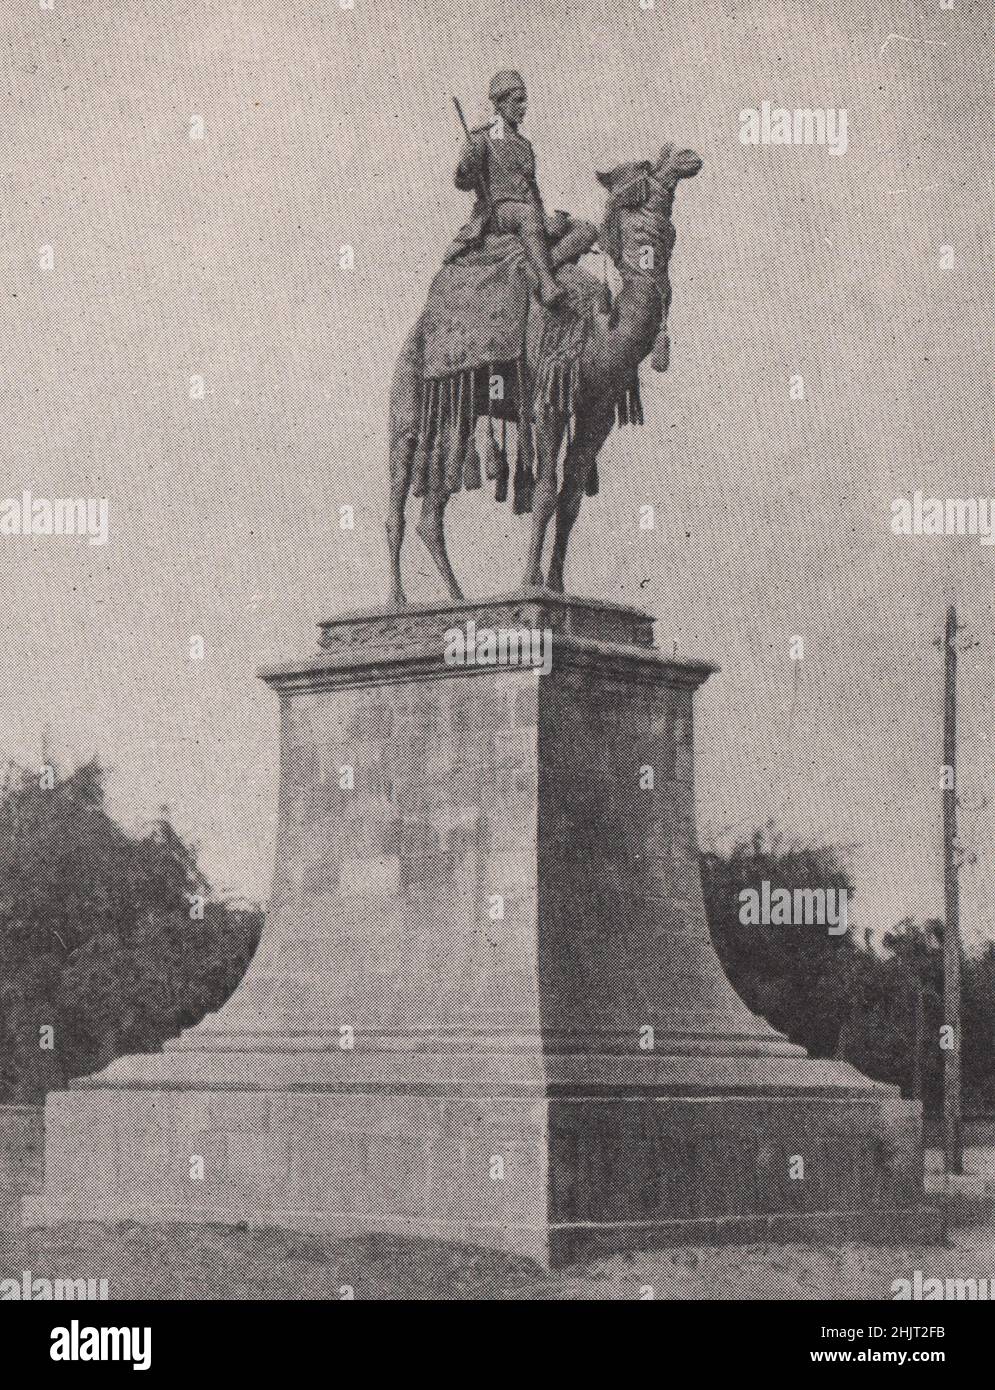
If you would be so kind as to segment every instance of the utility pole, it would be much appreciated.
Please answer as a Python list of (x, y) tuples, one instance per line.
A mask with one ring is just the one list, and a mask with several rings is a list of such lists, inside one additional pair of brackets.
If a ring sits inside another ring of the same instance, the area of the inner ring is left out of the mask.
[(914, 1046), (911, 1091), (912, 1098), (921, 1102), (923, 1098), (923, 1048), (925, 1027), (923, 989), (921, 978), (917, 975), (913, 984), (914, 1036)]
[(944, 765), (942, 778), (944, 859), (944, 962), (943, 985), (944, 1022), (946, 1033), (944, 1054), (944, 1143), (946, 1173), (955, 1175), (963, 1173), (963, 1153), (961, 1107), (961, 970), (958, 878), (956, 741), (957, 701), (956, 684), (958, 629), (955, 606), (947, 608), (944, 645)]

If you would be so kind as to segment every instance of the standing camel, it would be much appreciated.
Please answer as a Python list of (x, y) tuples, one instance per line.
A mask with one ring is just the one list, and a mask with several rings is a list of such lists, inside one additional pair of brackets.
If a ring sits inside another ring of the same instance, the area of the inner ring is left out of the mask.
[[(535, 473), (531, 534), (522, 588), (541, 587), (544, 544), (549, 523), (556, 515), (555, 532), (546, 585), (551, 591), (562, 592), (567, 545), (586, 490), (593, 493), (597, 457), (615, 422), (638, 419), (638, 396), (633, 393), (639, 365), (652, 350), (652, 367), (663, 372), (668, 364), (667, 318), (670, 302), (669, 261), (676, 238), (671, 212), (678, 182), (699, 172), (703, 163), (696, 153), (666, 145), (657, 161), (628, 162), (597, 176), (607, 192), (606, 217), (599, 234), (600, 248), (611, 258), (623, 283), (608, 312), (604, 312), (603, 289), (595, 278), (577, 267), (568, 267), (572, 307), (559, 310), (559, 315), (580, 312), (590, 315), (590, 329), (572, 371), (572, 391), (531, 394), (524, 412), (513, 381), (506, 399), (496, 404), (488, 398), (487, 380), (474, 384), (469, 401), (459, 407), (459, 424), (470, 437), (477, 419), (491, 415), (514, 421), (526, 418), (534, 428)], [(391, 571), (391, 601), (405, 604), (400, 568), (405, 509), (425, 407), (420, 320), (409, 336), (395, 370), (390, 397), (390, 499), (387, 526)], [(463, 596), (445, 549), (444, 510), (455, 486), (435, 471), (424, 490), (421, 516), (416, 528), (456, 601)], [(529, 353), (528, 380), (538, 381), (543, 364)], [(564, 435), (569, 438), (562, 460), (562, 481), (558, 484), (558, 466)]]

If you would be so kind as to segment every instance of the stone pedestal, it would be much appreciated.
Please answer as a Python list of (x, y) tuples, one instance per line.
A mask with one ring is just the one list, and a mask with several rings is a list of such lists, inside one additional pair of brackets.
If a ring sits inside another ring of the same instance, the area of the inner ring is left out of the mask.
[[(921, 1217), (922, 1163), (919, 1108), (844, 1063), (811, 1059), (747, 1010), (726, 979), (711, 945), (704, 913), (694, 825), (692, 698), (711, 666), (663, 657), (652, 645), (652, 620), (632, 609), (538, 592), (501, 599), (351, 615), (321, 624), (321, 654), (262, 674), (281, 697), (280, 811), (273, 902), (255, 959), (227, 1005), (154, 1056), (127, 1057), (47, 1101), (46, 1217), (253, 1223), (340, 1232), (379, 1231), (474, 1241), (558, 1264), (584, 1254), (698, 1240), (907, 1235)], [(549, 631), (551, 670), (446, 663), (447, 631)]]

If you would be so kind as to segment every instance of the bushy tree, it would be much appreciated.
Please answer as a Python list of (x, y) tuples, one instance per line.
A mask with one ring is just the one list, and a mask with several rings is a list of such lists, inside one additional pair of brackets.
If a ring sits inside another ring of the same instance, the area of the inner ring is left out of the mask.
[(151, 1051), (222, 1004), (241, 978), (259, 938), (260, 911), (236, 909), (214, 899), (190, 849), (162, 815), (148, 834), (130, 836), (110, 815), (105, 805), (104, 771), (94, 760), (69, 774), (53, 769), (47, 777), (9, 767), (0, 790), (0, 1101), (34, 1102), (69, 1079), (98, 1069), (122, 1053)]
[[(740, 921), (741, 890), (759, 890), (764, 880), (783, 889), (852, 888), (842, 850), (788, 845), (769, 828), (723, 852), (713, 849), (701, 854), (707, 911), (716, 949), (733, 984), (748, 1006), (815, 1056), (844, 1058), (870, 1077), (900, 1086), (905, 1094), (920, 1093), (926, 1109), (936, 1114), (942, 1107), (942, 923), (903, 920), (875, 942), (852, 934), (830, 936), (826, 928), (746, 925)], [(977, 959), (962, 958), (962, 1068), (965, 1111), (995, 1107), (995, 944), (989, 943)]]
[(835, 1055), (854, 984), (855, 953), (851, 936), (831, 936), (824, 926), (745, 925), (740, 919), (741, 892), (750, 888), (759, 893), (763, 882), (788, 890), (818, 888), (852, 892), (850, 876), (833, 849), (801, 847), (787, 844), (769, 828), (737, 843), (725, 854), (712, 850), (701, 855), (706, 904), (714, 945), (732, 982), (748, 1006), (816, 1056)]

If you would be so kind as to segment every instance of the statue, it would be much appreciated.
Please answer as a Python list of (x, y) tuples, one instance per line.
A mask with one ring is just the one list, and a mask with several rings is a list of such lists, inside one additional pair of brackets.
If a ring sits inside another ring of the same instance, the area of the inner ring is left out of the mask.
[(470, 223), (463, 229), (445, 257), (448, 263), (479, 243), (487, 232), (515, 234), (520, 240), (538, 280), (538, 293), (542, 305), (553, 307), (561, 301), (567, 291), (554, 280), (547, 239), (549, 230), (536, 180), (536, 164), (532, 145), (518, 130), (526, 110), (527, 94), (521, 74), (513, 71), (498, 73), (490, 83), (489, 94), (495, 110), (494, 122), (469, 133), (456, 170), (455, 183), (460, 190), (477, 192), (478, 200)]
[[(562, 593), (569, 537), (585, 495), (597, 495), (597, 457), (614, 424), (643, 423), (637, 369), (651, 351), (654, 370), (665, 371), (669, 361), (667, 322), (671, 293), (667, 269), (676, 238), (671, 212), (678, 182), (699, 173), (703, 163), (696, 153), (666, 144), (657, 159), (625, 163), (597, 176), (608, 197), (600, 231), (561, 212), (537, 221), (541, 208), (530, 145), (517, 131), (527, 96), (518, 74), (499, 74), (491, 88), (506, 140), (520, 141), (497, 173), (490, 154), (502, 141), (477, 130), (464, 149), (457, 171), (457, 184), (479, 188), (474, 220), (458, 235), (431, 287), (426, 308), (409, 335), (395, 368), (390, 397), (390, 497), (387, 523), (393, 604), (405, 604), (400, 565), (408, 493), (423, 498), (417, 530), (455, 599), (463, 596), (445, 549), (444, 510), (451, 494), (482, 486), (482, 467), (476, 444), (479, 422), (486, 420), (484, 473), (495, 483), (496, 501), (507, 499), (510, 473), (507, 451), (510, 431), (518, 438), (512, 510), (533, 515), (522, 588), (542, 587), (542, 552), (548, 527), (555, 514), (555, 531), (546, 587)], [(623, 283), (617, 296), (576, 262), (596, 241), (615, 266)], [(535, 193), (528, 216), (507, 192), (528, 185)], [(501, 199), (496, 210), (483, 176), (486, 168)], [(544, 280), (548, 274), (556, 280), (555, 298)]]
[[(557, 513), (548, 588), (562, 591), (567, 541), (584, 494), (597, 491), (596, 458), (613, 424), (640, 421), (637, 369), (646, 354), (666, 369), (673, 194), (700, 166), (698, 156), (666, 145), (657, 160), (627, 163), (599, 176), (608, 197), (601, 232), (564, 214), (494, 217), (482, 154), (460, 162), (479, 181), (479, 216), (446, 257), (392, 381), (390, 541), (396, 603), (404, 504), (410, 490), (425, 500), (419, 529), (458, 602), (340, 614), (320, 623), (319, 651), (261, 673), (280, 698), (280, 791), (273, 888), (257, 954), (225, 1004), (155, 1052), (124, 1057), (45, 1099), (45, 1192), (28, 1221), (191, 1222), (477, 1243), (555, 1266), (677, 1243), (887, 1240), (918, 1247), (939, 1238), (939, 1213), (923, 1208), (921, 1107), (839, 1059), (812, 1058), (745, 1005), (726, 976), (709, 936), (694, 815), (694, 694), (715, 668), (656, 649), (649, 613), (592, 598), (566, 600), (537, 586), (545, 529)], [(508, 431), (517, 438), (512, 507), (534, 514), (524, 593), (464, 603), (446, 555), (442, 518), (449, 495), (493, 479), (498, 500), (509, 498)], [(490, 657), (455, 661), (451, 638), (462, 628), (515, 639)], [(622, 275), (617, 299), (576, 263), (597, 238)], [(189, 1155), (205, 1155), (202, 1181), (189, 1182)], [(508, 1182), (492, 1181), (496, 1158), (508, 1163)], [(358, 762), (356, 779), (328, 774)], [(499, 921), (487, 911), (499, 891)]]

